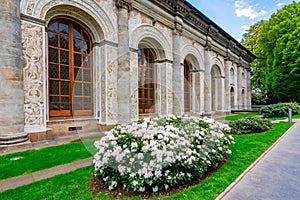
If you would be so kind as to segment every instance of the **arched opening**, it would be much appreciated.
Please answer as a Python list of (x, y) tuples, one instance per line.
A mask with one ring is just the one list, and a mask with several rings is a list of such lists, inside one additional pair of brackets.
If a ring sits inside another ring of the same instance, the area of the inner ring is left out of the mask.
[(222, 109), (222, 85), (221, 78), (222, 80), (221, 72), (220, 68), (216, 65), (215, 64), (212, 68), (211, 73), (211, 103), (212, 111), (217, 111)]
[(92, 92), (93, 88), (92, 81), (92, 43), (91, 38), (87, 31), (80, 25), (70, 20), (62, 19), (57, 19), (50, 22), (48, 26), (48, 81), (49, 113), (50, 117), (63, 116), (93, 115), (93, 109)]
[(235, 109), (235, 106), (234, 95), (235, 97), (234, 92), (234, 87), (231, 87), (230, 94), (231, 108), (231, 109)]
[(155, 111), (155, 70), (154, 63), (155, 59), (154, 54), (152, 49), (142, 45), (140, 45), (138, 51), (138, 87), (139, 87), (138, 91), (139, 109), (139, 113), (154, 113)]
[(186, 112), (190, 112), (191, 108), (191, 87), (192, 79), (190, 71), (192, 68), (191, 63), (186, 60), (184, 60), (184, 111)]

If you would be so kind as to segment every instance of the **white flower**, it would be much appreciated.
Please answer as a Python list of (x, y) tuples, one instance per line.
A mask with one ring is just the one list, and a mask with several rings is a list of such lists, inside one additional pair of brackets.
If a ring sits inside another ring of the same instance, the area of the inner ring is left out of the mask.
[(130, 159), (129, 163), (132, 164), (135, 160), (135, 158), (130, 158)]
[(138, 185), (138, 181), (134, 180), (132, 184), (133, 184), (134, 187)]
[(169, 188), (168, 184), (164, 184), (165, 188), (165, 190), (168, 190)]
[(136, 142), (132, 142), (134, 143), (131, 143), (131, 147), (132, 149), (135, 148), (133, 149), (138, 148), (138, 144)]
[(152, 189), (154, 193), (158, 191), (158, 186), (153, 187)]
[(107, 182), (109, 178), (109, 177), (108, 176), (102, 179), (104, 180), (102, 181)]
[(145, 192), (145, 187), (140, 187), (139, 190), (139, 192)]
[(126, 167), (121, 165), (118, 166), (118, 170), (122, 176), (123, 174), (124, 176), (125, 170), (126, 172)]
[(138, 153), (138, 159), (143, 159), (144, 157), (145, 156), (141, 153)]
[(232, 154), (232, 152), (229, 148), (226, 152), (228, 154)]
[(158, 171), (155, 171), (155, 175), (158, 179), (162, 174), (160, 170), (156, 170)]

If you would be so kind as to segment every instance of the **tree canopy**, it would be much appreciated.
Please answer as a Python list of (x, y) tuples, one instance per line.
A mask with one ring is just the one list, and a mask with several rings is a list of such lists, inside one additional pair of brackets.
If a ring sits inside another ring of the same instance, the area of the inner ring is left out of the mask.
[(266, 21), (260, 21), (250, 27), (246, 34), (243, 35), (244, 38), (242, 43), (258, 57), (252, 64), (253, 70), (252, 84), (254, 88), (259, 90), (268, 95), (268, 97), (274, 101), (280, 102), (295, 101), (300, 102), (300, 2), (293, 2), (275, 13)]

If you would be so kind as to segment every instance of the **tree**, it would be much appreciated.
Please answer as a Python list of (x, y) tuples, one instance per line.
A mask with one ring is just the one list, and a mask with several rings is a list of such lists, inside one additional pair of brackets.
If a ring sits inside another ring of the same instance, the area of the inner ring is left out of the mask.
[(247, 34), (244, 35), (243, 44), (252, 51), (259, 58), (253, 63), (254, 75), (252, 79), (252, 83), (255, 88), (258, 88), (265, 93), (275, 101), (300, 101), (300, 27), (300, 2), (294, 2), (286, 6), (272, 15), (268, 21), (261, 21), (251, 26)]

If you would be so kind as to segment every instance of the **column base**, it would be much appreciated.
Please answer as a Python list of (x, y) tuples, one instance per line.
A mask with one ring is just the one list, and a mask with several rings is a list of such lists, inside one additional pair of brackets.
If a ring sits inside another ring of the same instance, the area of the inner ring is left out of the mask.
[(5, 135), (0, 134), (0, 151), (2, 151), (14, 149), (24, 147), (28, 147), (32, 146), (32, 145), (28, 138), (27, 133), (23, 132), (25, 133), (20, 133), (12, 135), (9, 135), (5, 134)]

